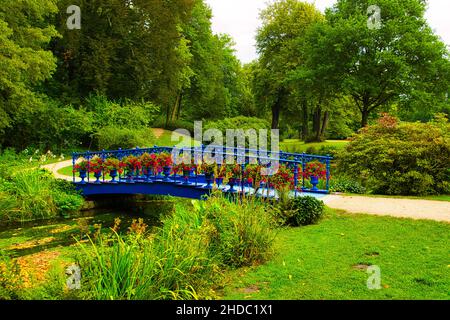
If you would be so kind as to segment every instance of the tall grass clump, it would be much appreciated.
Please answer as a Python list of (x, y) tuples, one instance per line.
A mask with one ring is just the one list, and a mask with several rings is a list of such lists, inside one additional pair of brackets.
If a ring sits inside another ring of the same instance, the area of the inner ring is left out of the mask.
[(28, 221), (52, 218), (58, 216), (67, 216), (70, 212), (78, 210), (83, 205), (83, 199), (69, 183), (56, 181), (47, 171), (31, 168), (27, 168), (16, 171), (5, 177), (0, 177), (2, 184), (0, 187), (0, 220), (8, 222), (15, 221)]
[(141, 235), (131, 235), (127, 237), (122, 237), (114, 231), (110, 236), (99, 236), (96, 240), (90, 239), (91, 242), (89, 247), (81, 245), (82, 251), (82, 255), (78, 258), (82, 271), (83, 278), (82, 288), (88, 288), (81, 296), (84, 298), (100, 300), (137, 299), (149, 294), (151, 275), (149, 271), (155, 268), (153, 257), (148, 256), (150, 249), (147, 247), (152, 245), (151, 241), (141, 239)]
[(152, 233), (147, 232), (142, 222), (135, 222), (126, 234), (117, 233), (117, 224), (109, 234), (98, 233), (98, 238), (91, 240), (90, 247), (82, 244), (83, 252), (78, 258), (83, 276), (83, 298), (106, 300), (134, 299), (141, 300), (155, 300), (206, 299), (216, 297), (212, 287), (220, 281), (221, 269), (242, 266), (263, 262), (269, 257), (274, 237), (273, 223), (263, 204), (253, 200), (229, 200), (221, 196), (214, 196), (203, 202), (193, 201), (190, 207), (183, 202), (177, 203), (174, 215), (164, 218), (162, 225)]
[(140, 222), (134, 223), (132, 229), (125, 236), (113, 231), (112, 235), (106, 236), (102, 235), (96, 240), (91, 240), (91, 246), (87, 247), (82, 245), (83, 253), (78, 259), (83, 273), (83, 287), (88, 289), (81, 295), (85, 298), (101, 300), (174, 300), (207, 298), (210, 294), (206, 288), (210, 287), (217, 275), (218, 268), (214, 260), (209, 257), (207, 234), (201, 231), (201, 226), (197, 224), (202, 221), (196, 214), (190, 215), (187, 210), (179, 209), (172, 218), (167, 218), (162, 227), (157, 230), (155, 235), (145, 232), (146, 226)]
[(211, 239), (211, 246), (210, 250), (219, 258), (222, 264), (233, 267), (237, 267), (246, 266), (266, 261), (270, 255), (273, 241), (275, 237), (274, 228), (274, 221), (272, 217), (268, 212), (266, 205), (259, 200), (254, 198), (228, 199), (221, 194), (216, 194), (207, 201), (199, 204), (199, 210), (207, 217), (214, 229), (210, 235)]

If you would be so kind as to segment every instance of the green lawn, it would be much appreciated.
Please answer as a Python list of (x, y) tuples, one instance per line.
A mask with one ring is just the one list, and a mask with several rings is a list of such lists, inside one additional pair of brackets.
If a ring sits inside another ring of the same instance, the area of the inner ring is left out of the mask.
[[(335, 213), (329, 209), (327, 218), (318, 225), (301, 228), (286, 229), (280, 232), (276, 244), (276, 254), (271, 261), (261, 266), (230, 272), (227, 276), (227, 284), (223, 291), (224, 299), (405, 299), (450, 299), (450, 225), (431, 221), (420, 221), (359, 215), (348, 215)], [(366, 284), (369, 276), (364, 265), (377, 265), (381, 268), (382, 290), (369, 290)]]
[[(73, 168), (71, 164), (70, 166), (62, 168), (57, 171), (58, 173), (59, 174), (72, 177), (73, 175)], [(94, 177), (93, 174), (90, 174), (91, 179), (92, 178)], [(76, 175), (78, 178), (78, 173)]]
[[(172, 131), (164, 130), (164, 132), (160, 137), (156, 139), (155, 145), (167, 147), (172, 147), (170, 146), (178, 145), (178, 141), (173, 142), (172, 140), (172, 136), (173, 132)], [(195, 141), (191, 138), (187, 138), (187, 139), (180, 140), (181, 145), (184, 146), (189, 146), (193, 145), (198, 146), (200, 145), (200, 142)]]
[(320, 143), (306, 143), (298, 139), (286, 139), (280, 143), (280, 147), (282, 151), (291, 152), (301, 153), (305, 152), (310, 148), (314, 148), (317, 150), (324, 146), (328, 146), (333, 147), (340, 149), (344, 148), (348, 143), (348, 141), (334, 140), (328, 140), (324, 142)]

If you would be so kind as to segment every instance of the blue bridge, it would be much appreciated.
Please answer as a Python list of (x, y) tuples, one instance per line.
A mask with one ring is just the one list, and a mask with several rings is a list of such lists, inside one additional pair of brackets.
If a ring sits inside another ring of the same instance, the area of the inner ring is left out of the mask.
[[(237, 194), (276, 199), (282, 191), (289, 192), (292, 197), (311, 195), (319, 198), (329, 193), (331, 161), (333, 157), (315, 155), (265, 151), (251, 149), (203, 146), (187, 148), (165, 147), (156, 146), (152, 148), (139, 148), (124, 150), (73, 153), (73, 182), (84, 196), (111, 195), (133, 195), (137, 194), (169, 196), (196, 199), (201, 199), (216, 189), (228, 194)], [(267, 174), (261, 174), (262, 170), (266, 170)]]

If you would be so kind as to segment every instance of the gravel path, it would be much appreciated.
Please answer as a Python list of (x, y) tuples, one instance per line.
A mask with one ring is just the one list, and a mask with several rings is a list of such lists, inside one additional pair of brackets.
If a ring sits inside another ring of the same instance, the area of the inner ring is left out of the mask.
[(71, 181), (73, 181), (73, 177), (62, 175), (58, 173), (58, 170), (72, 165), (72, 160), (68, 160), (66, 161), (60, 162), (42, 166), (42, 168), (44, 168), (48, 170), (53, 173), (53, 174), (57, 179), (61, 179)]
[[(391, 216), (401, 218), (424, 219), (450, 223), (450, 202), (439, 201), (403, 199), (355, 196), (329, 195), (321, 198), (329, 208), (344, 210), (349, 213), (377, 215), (384, 216)], [(52, 172), (56, 178), (72, 181), (72, 177), (62, 175), (57, 172), (60, 169), (72, 165), (72, 160), (42, 166)]]
[(406, 199), (386, 198), (355, 196), (349, 196), (329, 195), (322, 199), (328, 207), (343, 210), (352, 213), (358, 213), (374, 215), (389, 216), (403, 218), (422, 219), (439, 221), (444, 222), (450, 222), (450, 202), (440, 201)]

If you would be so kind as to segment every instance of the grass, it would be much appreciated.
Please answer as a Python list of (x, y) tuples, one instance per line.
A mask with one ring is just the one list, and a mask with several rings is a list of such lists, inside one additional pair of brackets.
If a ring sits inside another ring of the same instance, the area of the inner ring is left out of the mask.
[(191, 146), (193, 143), (196, 147), (200, 145), (200, 142), (198, 142), (192, 139), (193, 138), (185, 137), (187, 138), (179, 141), (172, 141), (172, 136), (173, 132), (172, 131), (164, 130), (162, 135), (160, 137), (156, 138), (155, 145), (167, 147), (172, 147), (170, 146), (178, 145), (179, 142), (183, 146)]
[[(342, 212), (327, 209), (327, 216), (317, 225), (299, 228), (286, 228), (279, 230), (274, 245), (275, 254), (270, 261), (256, 266), (237, 269), (229, 269), (225, 274), (224, 288), (217, 292), (220, 298), (244, 300), (249, 299), (275, 300), (284, 299), (292, 300), (297, 299), (450, 299), (450, 265), (448, 245), (450, 241), (450, 225), (431, 221), (420, 221), (363, 215), (349, 215)], [(74, 253), (80, 250), (73, 237), (79, 239), (88, 229), (93, 232), (92, 224), (100, 223), (106, 228), (114, 223), (114, 219), (118, 215), (103, 215), (92, 218), (82, 218), (63, 220), (0, 231), (0, 251), (11, 257), (19, 258), (21, 265), (30, 276), (42, 278), (53, 263), (62, 263), (65, 267), (73, 262), (72, 257)], [(366, 265), (376, 265), (381, 268), (382, 290), (368, 290), (366, 284), (369, 276), (365, 269)], [(163, 273), (178, 281), (180, 276), (165, 264), (160, 266)], [(179, 219), (165, 225), (166, 232), (172, 232), (184, 223)], [(192, 216), (183, 215), (193, 230), (197, 229), (194, 225), (201, 221)], [(161, 249), (163, 253), (173, 249), (175, 242), (169, 240)], [(26, 280), (33, 286), (45, 281)], [(123, 221), (131, 219), (126, 215), (119, 215)], [(189, 238), (192, 247), (195, 238), (193, 233), (194, 238)], [(128, 223), (123, 222), (125, 231)], [(207, 292), (208, 287), (201, 287)], [(210, 232), (202, 228), (202, 232)]]
[(323, 147), (334, 147), (338, 149), (343, 149), (348, 143), (348, 141), (342, 140), (328, 140), (324, 142), (318, 143), (306, 143), (298, 139), (286, 139), (280, 143), (281, 150), (288, 152), (294, 152), (301, 153), (305, 152), (310, 148), (314, 148), (317, 150)]
[[(327, 218), (318, 225), (301, 228), (285, 229), (280, 233), (276, 242), (277, 256), (267, 264), (256, 267), (230, 272), (223, 293), (223, 299), (285, 299), (289, 300), (304, 299), (450, 299), (450, 265), (448, 244), (450, 240), (450, 225), (431, 221), (418, 221), (362, 215), (348, 215), (328, 209)], [(367, 283), (369, 275), (365, 269), (365, 265), (378, 265), (381, 269), (382, 290), (368, 290)]]

